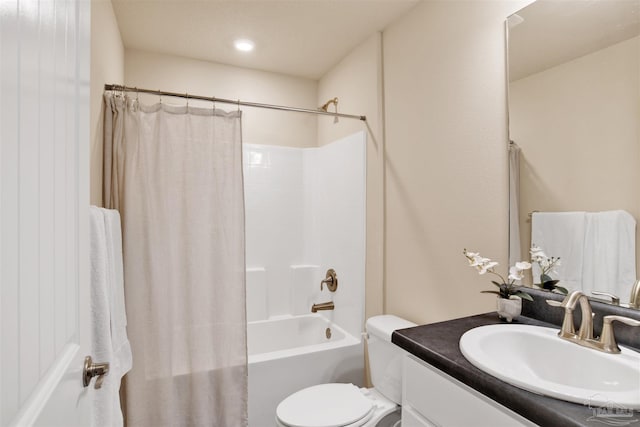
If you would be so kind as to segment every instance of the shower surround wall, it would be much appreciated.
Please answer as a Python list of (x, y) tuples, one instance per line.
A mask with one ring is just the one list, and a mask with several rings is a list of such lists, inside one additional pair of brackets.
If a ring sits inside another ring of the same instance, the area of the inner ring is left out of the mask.
[[(244, 168), (246, 216), (247, 296), (247, 314), (249, 322), (292, 315), (308, 314), (312, 304), (332, 300), (335, 304), (335, 310), (321, 313), (357, 338), (362, 333), (364, 312), (365, 220), (365, 188), (366, 134), (359, 132), (319, 148), (295, 148), (249, 144), (244, 144)], [(320, 291), (320, 282), (329, 268), (335, 268), (339, 279), (338, 292)]]

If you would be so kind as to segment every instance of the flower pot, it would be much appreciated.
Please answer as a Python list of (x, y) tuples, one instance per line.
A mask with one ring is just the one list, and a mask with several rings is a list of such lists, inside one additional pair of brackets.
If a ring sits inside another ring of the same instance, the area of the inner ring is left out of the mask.
[(512, 322), (512, 320), (516, 318), (520, 315), (522, 308), (522, 300), (518, 297), (512, 296), (508, 299), (497, 297), (497, 312), (500, 318), (504, 319), (508, 322)]

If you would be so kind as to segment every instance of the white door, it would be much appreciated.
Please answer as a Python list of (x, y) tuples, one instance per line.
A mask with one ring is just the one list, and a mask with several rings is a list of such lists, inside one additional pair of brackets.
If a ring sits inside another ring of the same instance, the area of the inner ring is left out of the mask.
[(0, 426), (56, 426), (89, 425), (89, 398), (95, 390), (82, 387), (81, 375), (84, 357), (88, 354), (89, 335), (88, 312), (88, 170), (89, 50), (90, 4), (88, 0), (0, 0), (0, 365)]

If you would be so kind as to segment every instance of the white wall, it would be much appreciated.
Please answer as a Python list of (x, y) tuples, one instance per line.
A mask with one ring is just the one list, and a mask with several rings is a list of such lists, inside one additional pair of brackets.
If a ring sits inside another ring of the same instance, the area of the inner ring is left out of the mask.
[(103, 130), (102, 123), (102, 96), (105, 84), (124, 82), (124, 49), (112, 5), (110, 0), (92, 0), (91, 7), (91, 74), (90, 78), (91, 86), (90, 128), (91, 136), (90, 165), (91, 180), (90, 185), (90, 203), (99, 206), (103, 206), (102, 193), (102, 171), (103, 153), (102, 134)]
[(327, 269), (334, 268), (340, 281), (336, 292), (328, 292), (326, 288), (320, 293), (317, 279), (311, 285), (313, 302), (335, 301), (335, 311), (324, 311), (323, 315), (335, 322), (357, 338), (364, 329), (365, 266), (365, 191), (366, 133), (359, 132), (313, 150), (315, 159), (310, 159), (313, 163), (306, 171), (306, 181), (311, 191), (306, 190), (312, 197), (309, 213), (306, 217), (311, 219), (310, 229), (317, 234), (304, 240), (308, 248), (305, 252), (317, 259), (320, 267), (320, 278), (324, 278)]
[[(318, 144), (323, 145), (364, 129), (367, 133), (367, 160), (366, 177), (367, 183), (366, 206), (366, 318), (383, 313), (383, 273), (384, 269), (383, 252), (384, 202), (383, 197), (383, 149), (384, 145), (382, 111), (382, 33), (376, 33), (345, 57), (320, 79), (318, 86), (318, 106), (323, 104), (329, 99), (339, 97), (339, 112), (367, 116), (367, 122), (343, 118), (336, 124), (331, 117), (318, 116)], [(329, 111), (334, 111), (332, 105)]]
[[(323, 314), (357, 337), (363, 329), (364, 268), (365, 258), (365, 133), (360, 132), (322, 147), (302, 149), (248, 144), (244, 145), (247, 254), (247, 313), (249, 321), (284, 315), (309, 314), (313, 303), (334, 301), (336, 308)], [(329, 268), (336, 269), (339, 285), (335, 293), (320, 289), (320, 282)]]
[[(317, 83), (313, 80), (242, 68), (174, 56), (158, 54), (127, 49), (125, 53), (125, 83), (129, 86), (183, 93), (187, 92), (192, 94), (253, 102), (317, 109), (316, 102)], [(312, 147), (317, 145), (317, 125), (315, 116), (308, 114), (242, 107), (243, 113), (243, 139), (245, 143), (289, 146), (298, 147)], [(141, 96), (140, 100), (151, 103), (158, 102), (158, 96)], [(162, 101), (183, 105), (187, 101), (183, 99), (169, 98)], [(230, 111), (236, 106), (228, 104), (220, 104), (215, 107)], [(212, 103), (191, 101), (195, 105), (212, 106)]]
[(640, 179), (640, 156), (639, 131), (640, 105), (637, 98), (640, 91), (639, 67), (640, 36), (631, 39), (514, 82), (509, 85), (511, 138), (521, 147), (520, 218), (522, 253), (528, 253), (531, 239), (531, 226), (527, 216), (532, 211), (594, 211), (624, 209), (636, 218), (640, 219), (640, 193), (636, 190)]
[(438, 321), (495, 309), (495, 299), (478, 292), (492, 287), (488, 279), (469, 268), (462, 254), (463, 248), (479, 251), (485, 256), (498, 260), (503, 273), (507, 268), (508, 206), (506, 96), (504, 22), (506, 17), (529, 2), (519, 1), (451, 1), (423, 2), (384, 32), (384, 55), (386, 138), (386, 210), (385, 251), (386, 311), (419, 323)]
[(307, 263), (303, 252), (304, 214), (303, 150), (295, 148), (259, 145), (244, 143), (243, 148), (245, 203), (246, 249), (247, 279), (247, 317), (249, 321), (266, 319), (271, 316), (291, 314), (291, 266)]

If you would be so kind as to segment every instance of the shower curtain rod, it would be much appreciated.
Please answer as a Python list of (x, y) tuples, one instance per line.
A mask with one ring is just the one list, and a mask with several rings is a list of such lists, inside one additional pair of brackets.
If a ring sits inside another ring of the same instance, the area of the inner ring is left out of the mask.
[(317, 110), (268, 104), (243, 101), (220, 98), (195, 95), (184, 93), (179, 93), (156, 90), (143, 89), (139, 88), (113, 84), (105, 84), (104, 90), (144, 93), (162, 96), (166, 96), (200, 100), (244, 106), (296, 112), (324, 115), (335, 117), (357, 119), (362, 121), (366, 121), (366, 116), (362, 115), (357, 115), (327, 112), (322, 110)]

